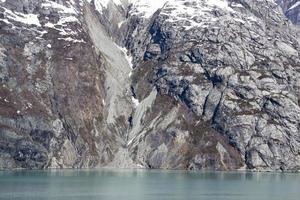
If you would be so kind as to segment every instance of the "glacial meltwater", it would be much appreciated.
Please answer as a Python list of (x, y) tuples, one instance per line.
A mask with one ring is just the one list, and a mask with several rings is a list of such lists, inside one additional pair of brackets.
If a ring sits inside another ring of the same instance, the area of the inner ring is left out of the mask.
[(130, 170), (103, 169), (99, 170), (66, 170), (44, 171), (0, 171), (0, 199), (27, 200), (300, 200), (300, 174), (284, 173), (264, 173), (242, 172), (205, 172), (171, 171), (149, 170)]

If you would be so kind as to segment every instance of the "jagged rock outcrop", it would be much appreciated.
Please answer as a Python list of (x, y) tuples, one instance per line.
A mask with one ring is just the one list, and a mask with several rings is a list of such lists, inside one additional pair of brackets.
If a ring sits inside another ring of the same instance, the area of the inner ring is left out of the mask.
[[(93, 16), (89, 16), (89, 25), (85, 19), (84, 12), (85, 6), (82, 2), (62, 1), (16, 1), (10, 0), (1, 4), (2, 17), (1, 22), (1, 115), (0, 159), (1, 168), (13, 168), (17, 167), (32, 168), (63, 167), (93, 167), (110, 162), (114, 153), (118, 150), (121, 136), (127, 131), (127, 113), (130, 113), (130, 97), (126, 98), (125, 91), (126, 78), (129, 71), (121, 62), (126, 61), (121, 50), (117, 48), (112, 41), (103, 41), (110, 38), (106, 35), (101, 36), (98, 20)], [(112, 54), (116, 60), (114, 64), (111, 58)], [(102, 53), (97, 45), (107, 45), (101, 47)]]
[(185, 169), (218, 169), (299, 170), (300, 166), (300, 52), (298, 28), (289, 22), (275, 1), (237, 0), (208, 0), (186, 1), (175, 0), (155, 2), (143, 0), (69, 0), (49, 1), (45, 0), (29, 1), (5, 0), (0, 5), (0, 64), (1, 68), (0, 103), (0, 168), (38, 168), (99, 167), (104, 166)]

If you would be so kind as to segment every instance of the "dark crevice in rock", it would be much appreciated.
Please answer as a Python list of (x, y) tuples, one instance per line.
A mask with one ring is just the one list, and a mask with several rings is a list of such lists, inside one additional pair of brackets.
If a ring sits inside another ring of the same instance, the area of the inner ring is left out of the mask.
[[(133, 120), (132, 122), (133, 118), (132, 115), (128, 118), (129, 128), (132, 129), (133, 127)], [(128, 138), (127, 139), (128, 141)]]

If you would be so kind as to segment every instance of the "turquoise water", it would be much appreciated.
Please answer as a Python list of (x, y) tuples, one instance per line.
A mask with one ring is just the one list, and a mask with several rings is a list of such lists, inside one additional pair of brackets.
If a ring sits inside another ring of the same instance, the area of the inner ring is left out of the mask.
[(300, 200), (300, 174), (267, 173), (233, 172), (198, 172), (176, 171), (142, 170), (119, 170), (104, 169), (100, 170), (72, 170), (50, 171), (0, 171), (0, 199), (27, 200), (132, 200)]

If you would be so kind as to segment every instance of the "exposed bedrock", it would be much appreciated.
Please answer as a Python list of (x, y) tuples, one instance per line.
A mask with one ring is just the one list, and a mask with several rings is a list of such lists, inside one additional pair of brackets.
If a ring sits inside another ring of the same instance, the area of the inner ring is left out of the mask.
[(260, 1), (252, 0), (184, 1), (174, 0), (152, 5), (151, 1), (113, 0), (108, 2), (93, 0), (26, 1), (6, 0), (0, 2), (0, 169), (13, 168), (74, 168), (107, 167), (181, 169), (207, 169), (228, 170), (243, 169), (296, 171), (300, 169), (300, 89), (299, 28), (291, 23), (275, 1)]

